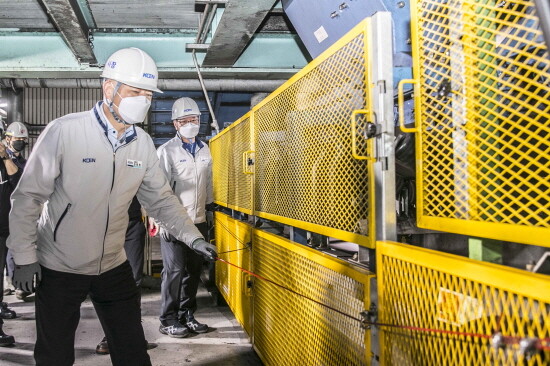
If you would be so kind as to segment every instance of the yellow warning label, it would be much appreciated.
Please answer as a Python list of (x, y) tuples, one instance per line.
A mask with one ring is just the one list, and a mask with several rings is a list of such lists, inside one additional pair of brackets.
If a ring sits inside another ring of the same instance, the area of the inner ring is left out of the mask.
[(483, 309), (478, 299), (444, 288), (440, 288), (437, 303), (437, 320), (459, 326), (478, 318), (482, 317), (483, 313)]

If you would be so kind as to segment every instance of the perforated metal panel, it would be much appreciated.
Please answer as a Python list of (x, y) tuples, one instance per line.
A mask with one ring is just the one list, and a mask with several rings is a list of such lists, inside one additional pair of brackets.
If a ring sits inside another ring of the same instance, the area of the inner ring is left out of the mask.
[(231, 136), (227, 133), (228, 129), (224, 129), (221, 133), (210, 140), (209, 145), (211, 152), (213, 164), (212, 167), (214, 203), (227, 207), (228, 203), (228, 186), (230, 163), (230, 158), (227, 150), (231, 148)]
[(250, 112), (249, 112), (211, 140), (210, 146), (214, 149), (213, 156), (214, 164), (213, 168), (214, 190), (214, 196), (216, 202), (225, 206), (248, 214), (252, 214), (252, 179), (253, 165), (248, 165), (248, 159), (252, 159), (253, 155), (251, 150), (252, 146)]
[[(216, 264), (216, 285), (228, 304), (236, 318), (243, 327), (249, 336), (252, 336), (252, 290), (248, 285), (250, 280), (250, 275), (233, 266), (218, 261)], [(220, 258), (228, 262), (247, 270), (251, 270), (251, 257), (250, 249), (242, 249), (250, 246), (252, 227), (242, 222), (236, 220), (220, 212), (215, 212), (215, 226), (216, 244)]]
[(230, 153), (230, 168), (228, 186), (229, 191), (228, 196), (228, 206), (236, 209), (242, 212), (250, 214), (252, 211), (252, 197), (251, 193), (252, 175), (248, 174), (253, 166), (248, 165), (248, 160), (251, 155), (251, 147), (250, 114), (247, 114), (236, 122), (234, 126), (229, 132), (231, 135), (232, 146), (228, 153)]
[[(372, 208), (369, 181), (370, 163), (365, 159), (369, 154), (364, 137), (365, 119), (363, 115), (359, 115), (355, 134), (352, 119), (354, 110), (364, 110), (369, 98), (367, 85), (369, 80), (367, 31), (370, 23), (368, 18), (253, 109), (256, 154), (255, 177), (255, 211), (260, 216), (312, 231), (362, 244), (369, 244), (371, 222), (368, 217)], [(356, 158), (353, 154), (353, 141), (356, 146)]]
[(550, 135), (550, 99), (548, 54), (539, 27), (533, 1), (459, 0), (455, 1), (424, 0), (413, 3), (413, 44), (416, 76), (419, 81), (420, 92), (417, 101), (417, 119), (420, 131), (417, 141), (417, 161), (422, 161), (418, 167), (419, 197), (418, 208), (419, 226), (432, 229), (456, 232), (524, 243), (550, 246), (550, 151), (548, 142)]
[[(550, 361), (550, 277), (498, 265), (474, 261), (469, 259), (403, 244), (388, 242), (377, 242), (379, 322), (396, 327), (381, 326), (381, 365), (548, 365)], [(523, 340), (533, 342), (532, 352), (522, 352), (520, 344)], [(492, 335), (499, 333), (503, 336), (503, 343), (496, 343)]]
[[(370, 355), (370, 345), (369, 332), (361, 327), (361, 323), (266, 281), (254, 279), (254, 347), (266, 365), (288, 366), (303, 365), (364, 365), (369, 363)], [(291, 290), (354, 317), (360, 318), (359, 314), (369, 302), (369, 280), (372, 274), (345, 262), (265, 232), (254, 230), (253, 256), (255, 273)]]

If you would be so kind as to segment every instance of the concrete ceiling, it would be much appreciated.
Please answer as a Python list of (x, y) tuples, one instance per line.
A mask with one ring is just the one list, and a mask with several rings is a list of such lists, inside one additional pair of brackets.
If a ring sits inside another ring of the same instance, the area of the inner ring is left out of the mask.
[(195, 51), (204, 79), (253, 79), (286, 80), (308, 63), (309, 57), (304, 51), (299, 39), (276, 0), (158, 0), (154, 1), (126, 0), (0, 0), (0, 78), (27, 79), (92, 79), (99, 76), (102, 66), (111, 53), (123, 47), (140, 47), (150, 54), (157, 62), (161, 78), (180, 79), (194, 78), (196, 74), (192, 55)]

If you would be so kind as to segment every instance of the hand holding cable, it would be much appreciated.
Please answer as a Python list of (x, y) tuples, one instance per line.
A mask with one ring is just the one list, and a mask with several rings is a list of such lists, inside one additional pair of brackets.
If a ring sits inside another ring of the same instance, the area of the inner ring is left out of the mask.
[(209, 243), (203, 239), (201, 238), (197, 238), (199, 239), (194, 240), (190, 246), (193, 250), (199, 254), (200, 254), (207, 260), (212, 262), (216, 261), (217, 257), (217, 250), (216, 246)]

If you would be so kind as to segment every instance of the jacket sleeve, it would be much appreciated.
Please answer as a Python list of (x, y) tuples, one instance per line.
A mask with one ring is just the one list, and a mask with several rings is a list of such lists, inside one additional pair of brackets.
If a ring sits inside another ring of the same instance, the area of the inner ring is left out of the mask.
[(12, 188), (13, 190), (16, 187), (21, 177), (22, 173), (22, 169), (18, 167), (18, 171), (12, 175), (8, 175), (7, 177), (10, 185)]
[(162, 170), (164, 173), (170, 184), (171, 174), (171, 168), (170, 164), (165, 147), (163, 146), (159, 147), (157, 151), (157, 155), (159, 159), (159, 165)]
[(189, 217), (186, 211), (172, 191), (167, 178), (160, 166), (159, 160), (155, 151), (153, 143), (149, 136), (145, 135), (147, 141), (149, 153), (147, 164), (147, 169), (143, 181), (138, 190), (137, 195), (139, 200), (149, 215), (153, 218), (172, 235), (189, 246), (195, 240), (203, 237), (192, 221)]
[(17, 186), (11, 197), (11, 209), (9, 219), (10, 236), (7, 241), (7, 245), (12, 251), (15, 263), (21, 265), (37, 262), (36, 246), (37, 238), (37, 222), (44, 202), (46, 202), (54, 191), (55, 181), (59, 174), (63, 148), (60, 140), (61, 132), (61, 125), (55, 121), (47, 126), (38, 139), (35, 145)]

